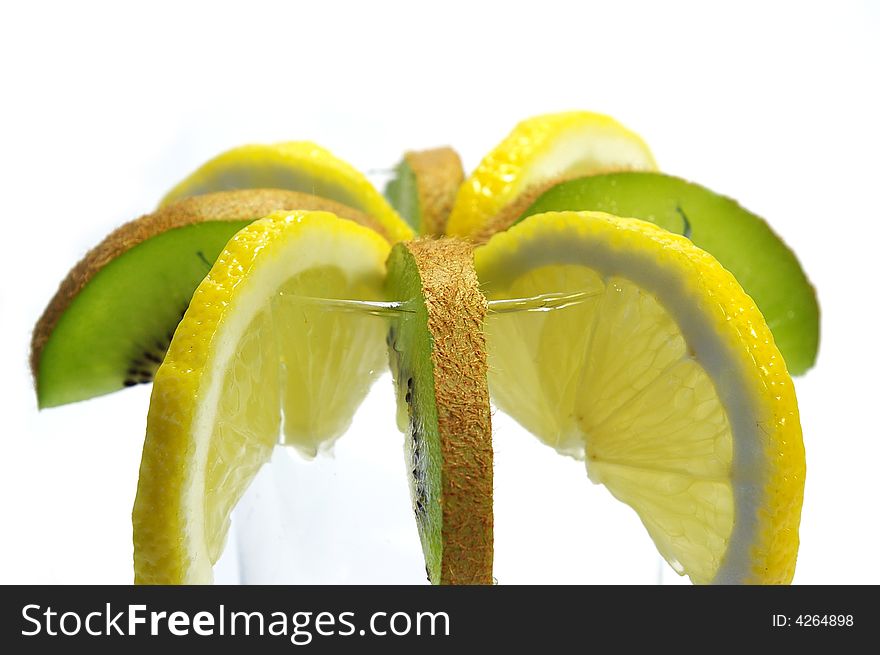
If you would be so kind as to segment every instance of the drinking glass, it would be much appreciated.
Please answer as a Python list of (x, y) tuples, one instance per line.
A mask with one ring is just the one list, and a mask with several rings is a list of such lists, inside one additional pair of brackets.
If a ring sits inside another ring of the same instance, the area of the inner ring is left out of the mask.
[[(214, 569), (216, 582), (275, 584), (338, 583), (427, 584), (424, 562), (411, 503), (404, 451), (404, 435), (397, 430), (395, 399), (390, 372), (377, 370), (362, 380), (342, 380), (342, 384), (362, 385), (365, 397), (348, 430), (332, 446), (321, 449), (313, 458), (279, 441), (270, 462), (264, 465), (235, 509), (226, 550)], [(557, 454), (503, 413), (493, 408), (495, 547), (494, 577), (500, 584), (633, 583), (683, 582), (660, 557), (634, 511), (588, 480), (583, 461)], [(385, 349), (384, 336), (395, 313), (407, 310), (402, 304), (287, 297), (276, 299), (281, 304), (294, 303), (302, 313), (329, 312), (340, 320), (357, 322), (361, 330), (377, 333), (377, 348)], [(515, 319), (517, 312), (541, 312), (536, 320), (553, 321), (571, 306), (549, 294), (543, 298), (490, 302), (486, 326), (488, 334), (502, 321)]]

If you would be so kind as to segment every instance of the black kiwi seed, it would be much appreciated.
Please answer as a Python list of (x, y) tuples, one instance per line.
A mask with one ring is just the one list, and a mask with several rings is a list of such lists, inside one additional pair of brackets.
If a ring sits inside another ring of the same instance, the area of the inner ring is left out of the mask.
[(416, 513), (423, 515), (426, 513), (427, 498), (426, 475), (422, 468), (424, 458), (423, 449), (424, 445), (419, 433), (415, 419), (411, 417), (410, 426), (410, 433), (412, 441), (411, 460), (412, 467), (411, 472), (415, 485), (415, 499)]
[(133, 386), (137, 384), (148, 383), (152, 382), (156, 372), (161, 364), (163, 360), (164, 355), (167, 350), (167, 346), (160, 348), (162, 344), (157, 341), (156, 348), (150, 349), (146, 349), (137, 357), (132, 359), (129, 367), (126, 371), (126, 377), (123, 382), (123, 386)]
[[(163, 339), (157, 339), (152, 348), (146, 348), (136, 357), (132, 359), (126, 373), (126, 377), (123, 382), (124, 386), (128, 387), (152, 382), (158, 369), (161, 364), (173, 338), (176, 327)], [(179, 316), (183, 317), (188, 307), (184, 305)]]

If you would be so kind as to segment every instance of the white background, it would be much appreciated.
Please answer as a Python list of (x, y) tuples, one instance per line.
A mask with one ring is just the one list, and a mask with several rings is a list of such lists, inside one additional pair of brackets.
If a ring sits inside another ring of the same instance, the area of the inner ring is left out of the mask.
[[(67, 270), (114, 226), (151, 209), (166, 190), (206, 159), (236, 144), (294, 139), (313, 139), (363, 169), (390, 166), (406, 148), (454, 144), (469, 170), (520, 119), (538, 113), (579, 107), (609, 113), (646, 137), (662, 168), (734, 197), (766, 218), (796, 251), (818, 290), (822, 311), (822, 341), (818, 367), (797, 382), (809, 466), (796, 583), (880, 583), (878, 531), (877, 311), (878, 167), (878, 3), (739, 2), (731, 3), (451, 2), (437, 3), (185, 3), (4, 3), (0, 15), (0, 160), (3, 209), (0, 257), (0, 504), (0, 582), (130, 582), (131, 573), (130, 516), (149, 394), (146, 387), (38, 414), (27, 366), (30, 329)], [(657, 578), (657, 561), (634, 514), (588, 482), (580, 465), (557, 456), (499, 417), (496, 436), (497, 574), (501, 582), (646, 581)], [(405, 486), (399, 434), (393, 431), (388, 396), (379, 389), (333, 461), (295, 462), (300, 544), (289, 555), (305, 580), (421, 581), (423, 577)]]

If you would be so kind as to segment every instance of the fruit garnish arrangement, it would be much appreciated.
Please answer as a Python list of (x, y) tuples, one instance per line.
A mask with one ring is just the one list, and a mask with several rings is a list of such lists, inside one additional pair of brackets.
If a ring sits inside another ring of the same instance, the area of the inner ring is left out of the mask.
[(820, 317), (815, 292), (794, 254), (760, 217), (705, 187), (659, 172), (643, 140), (606, 115), (571, 111), (524, 120), (467, 176), (452, 148), (406, 153), (382, 195), (360, 172), (314, 143), (296, 142), (238, 147), (206, 163), (168, 193), (155, 211), (114, 230), (72, 269), (34, 328), (31, 362), (40, 408), (54, 407), (149, 382), (153, 385), (133, 518), (135, 582), (142, 583), (208, 583), (224, 547), (232, 509), (279, 442), (314, 457), (345, 432), (376, 377), (391, 368), (414, 514), (430, 582), (437, 584), (492, 584), (493, 552), (492, 404), (558, 453), (585, 461), (587, 476), (637, 512), (663, 559), (696, 584), (789, 583), (795, 571), (806, 463), (792, 374), (802, 374), (815, 363)]

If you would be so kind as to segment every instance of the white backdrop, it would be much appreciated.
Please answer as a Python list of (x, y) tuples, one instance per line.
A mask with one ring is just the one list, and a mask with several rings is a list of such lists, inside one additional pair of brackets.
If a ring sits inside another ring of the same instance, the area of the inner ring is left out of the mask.
[[(767, 219), (795, 250), (817, 288), (822, 309), (822, 341), (818, 367), (797, 382), (807, 455), (808, 476), (796, 583), (878, 583), (878, 471), (876, 294), (878, 151), (879, 3), (824, 2), (636, 3), (619, 2), (439, 3), (368, 2), (268, 3), (252, 1), (245, 4), (152, 2), (133, 8), (123, 3), (4, 3), (0, 13), (0, 176), (4, 209), (0, 281), (0, 401), (3, 410), (0, 431), (0, 583), (131, 581), (130, 516), (149, 394), (146, 387), (38, 414), (27, 365), (30, 329), (67, 270), (113, 226), (150, 210), (165, 191), (209, 156), (244, 142), (312, 139), (364, 169), (390, 166), (405, 149), (450, 144), (459, 149), (469, 170), (521, 117), (577, 107), (609, 113), (646, 137), (663, 169), (732, 196)], [(496, 421), (497, 575), (501, 582), (634, 581), (657, 579), (658, 563), (634, 514), (588, 482), (580, 465), (557, 456), (501, 417)], [(296, 553), (303, 579), (420, 582), (424, 576), (406, 493), (399, 435), (393, 431), (388, 396), (380, 389), (364, 409), (356, 430), (342, 440), (335, 460), (293, 463), (303, 519)]]

